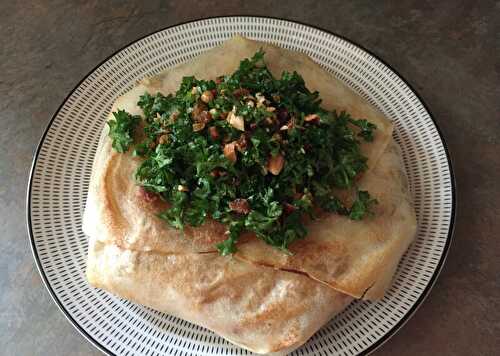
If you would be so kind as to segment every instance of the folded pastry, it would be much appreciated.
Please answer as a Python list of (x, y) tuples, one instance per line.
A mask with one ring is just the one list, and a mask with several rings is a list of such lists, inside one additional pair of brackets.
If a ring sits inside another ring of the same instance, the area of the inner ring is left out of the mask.
[[(137, 104), (140, 96), (146, 93), (175, 93), (184, 76), (208, 79), (236, 71), (242, 58), (251, 57), (262, 47), (268, 68), (278, 78), (283, 71), (300, 72), (309, 90), (317, 90), (321, 95), (323, 108), (327, 110), (347, 111), (354, 117), (365, 118), (377, 126), (372, 142), (359, 144), (361, 151), (367, 158), (368, 169), (357, 178), (357, 189), (368, 191), (378, 201), (369, 217), (358, 222), (343, 214), (321, 213), (317, 219), (305, 221), (308, 236), (289, 245), (289, 254), (271, 246), (251, 233), (244, 233), (237, 245), (237, 251), (229, 256), (221, 256), (215, 246), (227, 238), (225, 225), (210, 218), (198, 227), (186, 226), (183, 231), (170, 226), (157, 215), (169, 206), (164, 200), (153, 198), (138, 185), (133, 176), (143, 159), (132, 155), (131, 150), (121, 154), (114, 149), (107, 127), (103, 130), (96, 153), (83, 221), (83, 230), (90, 238), (87, 271), (89, 283), (124, 298), (179, 317), (210, 329), (237, 345), (258, 353), (286, 353), (300, 346), (323, 325), (340, 312), (355, 298), (380, 299), (389, 286), (400, 259), (413, 239), (416, 229), (416, 219), (399, 148), (392, 138), (393, 124), (373, 107), (305, 55), (237, 36), (218, 47), (205, 52), (190, 62), (169, 69), (156, 76), (145, 79), (115, 102), (112, 111), (124, 110), (132, 115), (144, 114)], [(338, 192), (348, 200), (349, 192)]]

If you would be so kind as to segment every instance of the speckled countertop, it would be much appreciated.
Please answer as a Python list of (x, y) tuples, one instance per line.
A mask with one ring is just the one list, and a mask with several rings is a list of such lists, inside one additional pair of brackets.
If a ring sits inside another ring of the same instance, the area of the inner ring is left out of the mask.
[(64, 318), (50, 298), (38, 274), (30, 250), (25, 224), (25, 196), (30, 164), (36, 145), (52, 115), (69, 92), (95, 65), (124, 45), (144, 35), (170, 25), (201, 17), (234, 14), (270, 15), (310, 23), (343, 35), (366, 47), (390, 64), (413, 85), (430, 108), (448, 144), (456, 173), (458, 200), (455, 239), (442, 273), (428, 298), (410, 321), (374, 354), (381, 355), (498, 355), (500, 343), (500, 197), (500, 1), (410, 1), (388, 2), (358, 1), (345, 2), (331, 1), (272, 1), (128, 1), (18, 1), (0, 1), (0, 172), (0, 355), (96, 355), (100, 354)]

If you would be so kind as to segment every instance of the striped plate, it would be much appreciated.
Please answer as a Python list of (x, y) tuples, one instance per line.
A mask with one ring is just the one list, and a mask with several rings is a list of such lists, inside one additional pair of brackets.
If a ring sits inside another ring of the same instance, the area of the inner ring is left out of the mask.
[(342, 37), (304, 24), (266, 17), (218, 17), (191, 22), (167, 28), (138, 40), (117, 52), (100, 64), (79, 83), (62, 104), (48, 125), (34, 158), (28, 190), (28, 226), (33, 253), (41, 275), (53, 299), (72, 324), (91, 342), (106, 354), (133, 355), (245, 355), (250, 353), (233, 345), (209, 331), (185, 321), (118, 298), (88, 286), (84, 275), (87, 247), (87, 239), (81, 229), (82, 215), (94, 157), (100, 133), (114, 100), (132, 87), (137, 80), (188, 60), (238, 33), (245, 36), (306, 53), (379, 109), (395, 123), (395, 138), (402, 147), (404, 162), (408, 173), (419, 224), (417, 237), (401, 261), (392, 286), (383, 300), (376, 302), (357, 301), (317, 332), (306, 345), (295, 351), (293, 355), (352, 355), (369, 353), (395, 333), (420, 305), (432, 286), (443, 264), (451, 241), (455, 202), (453, 174), (444, 141), (431, 115), (414, 90), (391, 68), (366, 50)]

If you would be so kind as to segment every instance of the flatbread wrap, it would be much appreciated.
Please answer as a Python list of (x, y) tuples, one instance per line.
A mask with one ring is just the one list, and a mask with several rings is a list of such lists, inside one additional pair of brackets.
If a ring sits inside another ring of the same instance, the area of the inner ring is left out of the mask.
[[(371, 105), (305, 55), (237, 36), (218, 47), (208, 50), (190, 62), (182, 64), (140, 82), (116, 101), (111, 111), (124, 110), (132, 115), (141, 115), (142, 111), (137, 104), (140, 96), (145, 93), (174, 93), (185, 76), (210, 79), (236, 71), (242, 58), (252, 57), (261, 47), (265, 52), (265, 61), (273, 75), (278, 76), (284, 71), (298, 71), (310, 90), (319, 91), (324, 109), (349, 112), (352, 116), (366, 118), (377, 126), (372, 143), (360, 142), (360, 150), (367, 159), (367, 169), (358, 178), (356, 190), (365, 189), (378, 201), (370, 217), (356, 222), (347, 216), (323, 212), (316, 218), (306, 220), (307, 237), (291, 244), (287, 253), (270, 246), (250, 232), (243, 232), (237, 243), (237, 251), (230, 256), (220, 256), (215, 246), (227, 238), (227, 225), (209, 218), (199, 227), (185, 226), (183, 232), (167, 224), (157, 215), (169, 205), (161, 199), (152, 199), (136, 181), (133, 176), (143, 160), (130, 152), (120, 153), (113, 149), (108, 126), (103, 130), (96, 153), (83, 220), (83, 231), (90, 237), (87, 273), (89, 283), (124, 298), (179, 317), (210, 329), (237, 345), (258, 353), (287, 353), (300, 346), (323, 325), (340, 312), (355, 298), (372, 300), (381, 298), (389, 287), (399, 261), (414, 237), (416, 229), (416, 218), (399, 148), (392, 137), (393, 124)], [(354, 194), (353, 189), (338, 193), (348, 201)]]

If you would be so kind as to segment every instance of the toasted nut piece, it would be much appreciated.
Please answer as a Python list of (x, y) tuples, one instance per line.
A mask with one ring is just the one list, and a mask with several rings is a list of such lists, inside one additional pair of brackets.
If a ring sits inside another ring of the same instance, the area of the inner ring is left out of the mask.
[(235, 89), (232, 94), (237, 98), (239, 98), (250, 94), (250, 91), (248, 89), (244, 88), (237, 88), (239, 89)]
[(193, 124), (192, 125), (193, 131), (196, 132), (203, 130), (205, 127), (205, 122), (197, 122)]
[(178, 185), (178, 188), (177, 186), (178, 191), (183, 192), (188, 192), (189, 190), (189, 188), (183, 185)]
[(230, 125), (241, 131), (245, 131), (244, 122), (244, 120), (242, 116), (239, 116), (234, 113), (234, 111), (230, 111), (226, 119)]
[(277, 156), (270, 156), (268, 160), (267, 166), (267, 170), (273, 174), (274, 175), (278, 175), (281, 171), (283, 168), (285, 161), (284, 156), (280, 154), (275, 155)]
[(247, 138), (245, 134), (246, 133), (242, 133), (240, 137), (236, 142), (236, 149), (237, 147), (238, 151), (243, 152), (246, 150), (248, 142), (247, 143)]
[(267, 101), (265, 97), (262, 93), (257, 93), (256, 92), (255, 97), (257, 101), (257, 108), (265, 106), (265, 104)]
[(312, 122), (314, 123), (319, 122), (320, 118), (319, 115), (315, 114), (310, 114), (304, 117), (304, 121), (308, 122)]
[(247, 200), (245, 199), (236, 199), (228, 203), (230, 209), (235, 212), (241, 214), (247, 214), (251, 212), (250, 206)]
[(273, 119), (270, 117), (266, 117), (265, 120), (266, 124), (271, 125), (275, 124), (274, 123)]
[(277, 109), (274, 107), (268, 107), (267, 106), (266, 111), (271, 112), (273, 112)]
[(195, 104), (191, 113), (192, 118), (196, 119), (202, 112), (207, 110), (208, 109), (206, 105), (203, 103), (201, 103), (199, 102)]
[(211, 102), (214, 98), (212, 91), (207, 90), (203, 92), (200, 98), (203, 102), (207, 103)]
[(199, 115), (194, 118), (196, 122), (208, 123), (212, 118), (212, 115), (207, 111), (202, 111)]
[(224, 154), (227, 159), (234, 163), (235, 162), (237, 161), (236, 148), (236, 142), (234, 141), (230, 143), (229, 143), (224, 146), (223, 151)]
[(193, 87), (191, 91), (191, 95), (192, 94), (194, 95), (198, 93), (198, 91), (197, 87)]
[(158, 144), (165, 144), (169, 142), (169, 136), (166, 134), (162, 135), (158, 138)]
[(286, 125), (284, 125), (280, 127), (281, 132), (282, 131), (284, 131), (288, 130), (289, 127)]
[(174, 113), (173, 111), (169, 117), (169, 119), (170, 123), (174, 123), (177, 119), (179, 115), (179, 112), (178, 111), (174, 111)]
[(219, 134), (217, 128), (214, 126), (210, 126), (208, 130), (209, 130), (209, 134), (212, 139), (215, 140), (219, 138)]

